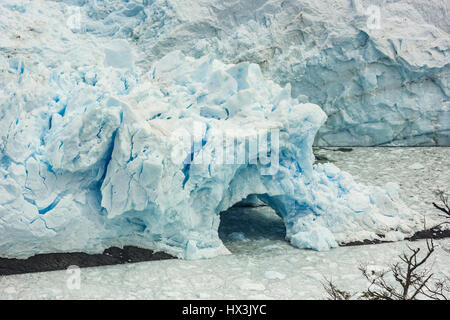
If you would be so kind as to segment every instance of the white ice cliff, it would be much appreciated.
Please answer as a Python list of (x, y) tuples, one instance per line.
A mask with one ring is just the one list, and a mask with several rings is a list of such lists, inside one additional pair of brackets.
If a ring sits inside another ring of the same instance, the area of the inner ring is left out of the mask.
[(143, 60), (159, 58), (176, 48), (196, 57), (211, 54), (227, 63), (251, 62), (259, 64), (265, 76), (280, 84), (291, 83), (293, 97), (320, 105), (329, 117), (316, 136), (316, 145), (364, 146), (379, 145), (450, 145), (450, 1), (444, 0), (292, 0), (225, 1), (221, 0), (175, 1), (156, 0), (149, 2), (146, 21), (134, 30), (136, 44), (146, 52)]
[[(224, 25), (233, 24), (238, 34), (209, 31), (208, 24), (194, 21), (210, 18), (210, 24), (224, 7), (214, 6), (212, 1), (185, 8), (181, 1), (25, 1), (1, 0), (0, 12), (0, 257), (24, 257), (38, 253), (78, 251), (99, 252), (110, 246), (132, 245), (164, 251), (186, 259), (209, 257), (227, 252), (218, 236), (220, 213), (249, 196), (258, 198), (272, 207), (285, 222), (287, 238), (296, 247), (325, 250), (350, 241), (380, 238), (397, 241), (412, 233), (417, 225), (417, 216), (400, 201), (397, 187), (390, 183), (384, 188), (362, 186), (332, 164), (314, 165), (312, 147), (317, 132), (328, 117), (319, 106), (307, 101), (322, 102), (327, 113), (339, 96), (363, 91), (398, 80), (390, 72), (400, 72), (405, 78), (443, 73), (448, 66), (445, 37), (437, 39), (436, 50), (427, 59), (415, 56), (422, 65), (413, 67), (404, 58), (377, 63), (379, 73), (368, 67), (366, 77), (353, 75), (363, 82), (350, 84), (337, 80), (335, 68), (348, 67), (358, 59), (371, 59), (369, 53), (361, 58), (350, 50), (351, 46), (374, 48), (373, 42), (355, 43), (362, 33), (344, 34), (348, 21), (341, 22), (343, 29), (327, 38), (329, 47), (308, 53), (296, 45), (289, 48), (305, 55), (275, 55), (265, 65), (245, 54), (254, 44), (241, 45), (241, 37), (252, 28), (264, 30), (257, 15), (252, 23), (248, 15), (259, 11), (235, 1), (230, 12), (246, 12), (247, 16), (226, 15), (219, 18)], [(442, 77), (416, 89), (409, 87), (374, 95), (373, 100), (362, 98), (367, 107), (357, 103), (343, 106), (346, 116), (328, 123), (318, 141), (353, 144), (357, 136), (369, 145), (381, 135), (393, 141), (390, 120), (368, 120), (363, 123), (378, 123), (361, 132), (362, 118), (388, 116), (388, 110), (378, 107), (382, 98), (386, 106), (397, 98), (410, 97), (417, 105), (406, 107), (398, 106), (396, 122), (401, 128), (411, 109), (436, 118), (439, 134), (427, 127), (429, 118), (424, 118), (418, 134), (409, 140), (421, 143), (431, 131), (434, 138), (445, 134), (446, 98), (449, 83)], [(282, 8), (289, 3), (259, 1), (251, 4), (282, 15), (294, 11)], [(296, 76), (320, 82), (307, 87), (294, 80)], [(291, 58), (301, 61), (302, 72), (295, 73)], [(254, 41), (269, 41), (261, 33), (246, 37)], [(335, 82), (335, 86), (320, 84), (325, 76)], [(346, 126), (349, 133), (345, 137), (338, 132)], [(330, 61), (322, 56), (328, 49)], [(195, 22), (184, 23), (180, 16)], [(317, 100), (323, 90), (324, 100)], [(430, 104), (418, 106), (426, 99)], [(328, 63), (328, 68), (318, 66)]]

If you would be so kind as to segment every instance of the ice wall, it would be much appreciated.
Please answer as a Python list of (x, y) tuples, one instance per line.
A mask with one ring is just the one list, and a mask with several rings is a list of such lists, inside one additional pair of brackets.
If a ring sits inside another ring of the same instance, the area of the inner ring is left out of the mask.
[(375, 1), (371, 0), (313, 1), (309, 0), (209, 1), (151, 1), (146, 11), (148, 18), (136, 30), (137, 43), (146, 53), (141, 63), (154, 58), (161, 57), (173, 49), (181, 49), (184, 53), (198, 57), (206, 53), (212, 53), (222, 61), (234, 63), (245, 61), (259, 64), (265, 76), (282, 85), (290, 82), (293, 96), (320, 105), (329, 117), (317, 136), (316, 145), (360, 146), (385, 145), (450, 145), (450, 114), (449, 91), (450, 68), (449, 47), (450, 41), (449, 2), (444, 0), (423, 0)]
[[(413, 231), (417, 222), (415, 216), (399, 199), (396, 187), (390, 184), (384, 189), (359, 185), (348, 174), (329, 164), (315, 166), (311, 148), (317, 131), (326, 120), (326, 114), (303, 95), (293, 99), (290, 83), (283, 87), (267, 78), (269, 68), (244, 60), (231, 63), (224, 53), (222, 63), (213, 47), (203, 47), (204, 41), (198, 41), (189, 55), (175, 48), (183, 43), (182, 38), (166, 38), (166, 28), (197, 32), (203, 24), (177, 26), (179, 19), (167, 13), (181, 8), (167, 3), (165, 11), (156, 8), (163, 3), (113, 2), (112, 6), (102, 7), (103, 1), (22, 1), (4, 0), (0, 7), (0, 257), (26, 257), (36, 253), (70, 251), (99, 252), (110, 246), (132, 245), (165, 251), (183, 258), (200, 258), (226, 253), (217, 233), (221, 212), (249, 196), (255, 196), (272, 207), (284, 220), (289, 241), (297, 247), (325, 250), (344, 242), (383, 237), (392, 240), (402, 239)], [(175, 40), (157, 52), (151, 49), (150, 33), (155, 40), (152, 49), (169, 39)], [(195, 6), (191, 14), (192, 19), (207, 14)], [(185, 45), (194, 44), (193, 39), (184, 38)], [(235, 55), (242, 50), (237, 41)], [(149, 18), (161, 21), (156, 26)], [(210, 49), (212, 54), (202, 55)]]
[[(123, 38), (135, 45), (138, 54), (137, 65), (147, 72), (155, 61), (174, 50), (180, 50), (185, 54), (198, 58), (208, 53), (227, 63), (249, 62), (259, 64), (265, 77), (283, 86), (290, 82), (293, 97), (320, 105), (329, 117), (321, 128), (314, 142), (318, 145), (360, 146), (383, 145), (450, 145), (449, 58), (450, 30), (448, 15), (450, 8), (447, 0), (328, 0), (322, 1), (300, 0), (269, 0), (247, 1), (197, 0), (189, 1), (167, 0), (65, 0), (46, 3), (45, 7), (59, 7), (66, 17), (62, 24), (72, 23), (72, 31), (98, 37)], [(7, 0), (4, 8), (13, 4), (29, 2)], [(27, 32), (15, 26), (15, 31)], [(75, 18), (76, 9), (81, 14)]]

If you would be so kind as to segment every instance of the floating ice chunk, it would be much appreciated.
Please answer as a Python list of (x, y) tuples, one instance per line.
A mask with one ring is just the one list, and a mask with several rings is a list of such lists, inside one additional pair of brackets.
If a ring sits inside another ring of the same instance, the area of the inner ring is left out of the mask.
[(413, 164), (407, 167), (409, 168), (407, 169), (418, 170), (424, 169), (424, 167), (421, 163), (417, 163), (417, 162)]
[(286, 275), (278, 272), (276, 271), (269, 270), (264, 273), (264, 275), (267, 279), (274, 280), (276, 279), (281, 280), (285, 279)]
[(263, 291), (265, 290), (265, 286), (263, 284), (259, 283), (251, 282), (250, 280), (244, 279), (240, 281), (239, 282), (239, 287), (241, 290), (252, 291)]

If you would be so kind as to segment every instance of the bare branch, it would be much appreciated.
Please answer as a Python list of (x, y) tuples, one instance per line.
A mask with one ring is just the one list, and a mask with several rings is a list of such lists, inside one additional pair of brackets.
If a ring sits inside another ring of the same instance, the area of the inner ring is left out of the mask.
[[(371, 300), (413, 300), (422, 298), (426, 298), (436, 300), (448, 300), (448, 295), (450, 292), (449, 279), (436, 279), (430, 268), (426, 268), (426, 263), (435, 251), (436, 247), (433, 239), (427, 240), (425, 251), (420, 248), (413, 248), (407, 245), (409, 252), (404, 252), (398, 256), (399, 262), (390, 265), (386, 270), (380, 271), (369, 270), (367, 266), (360, 266), (359, 269), (364, 277), (369, 283), (368, 288), (360, 294), (360, 298)], [(450, 218), (450, 205), (448, 199), (448, 195), (442, 191), (438, 191), (437, 193), (443, 205), (438, 205), (433, 202), (434, 207), (445, 213), (445, 218)], [(343, 300), (348, 293), (339, 289), (330, 281), (325, 288), (330, 296), (335, 300)], [(437, 226), (450, 222), (450, 221), (444, 221)], [(427, 230), (425, 224), (423, 230)]]

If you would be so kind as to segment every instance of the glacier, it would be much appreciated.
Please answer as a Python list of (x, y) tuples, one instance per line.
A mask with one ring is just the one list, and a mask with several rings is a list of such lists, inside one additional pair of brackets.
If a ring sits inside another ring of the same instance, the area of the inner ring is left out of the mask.
[[(268, 0), (248, 1), (196, 0), (187, 2), (174, 0), (62, 0), (39, 5), (46, 9), (55, 8), (55, 14), (60, 14), (58, 25), (69, 26), (70, 31), (91, 36), (102, 42), (106, 38), (126, 39), (138, 52), (136, 63), (142, 71), (148, 71), (152, 63), (176, 49), (196, 58), (209, 54), (226, 63), (249, 62), (259, 64), (264, 76), (283, 86), (291, 83), (292, 97), (320, 105), (329, 117), (316, 136), (315, 145), (324, 146), (450, 146), (449, 53), (450, 42), (448, 17), (449, 5), (446, 0), (327, 0), (318, 2), (307, 0)], [(4, 16), (10, 9), (25, 17), (28, 1), (9, 1), (4, 1)], [(43, 13), (36, 12), (38, 24), (48, 19)], [(21, 47), (5, 45), (6, 52)], [(28, 30), (19, 30), (25, 34)]]
[(147, 20), (135, 30), (136, 44), (146, 52), (145, 58), (160, 58), (175, 48), (195, 57), (210, 54), (227, 63), (251, 62), (259, 64), (265, 76), (282, 85), (291, 84), (293, 97), (320, 105), (329, 117), (319, 131), (315, 143), (322, 146), (384, 146), (388, 145), (407, 146), (450, 146), (450, 101), (449, 97), (450, 69), (449, 2), (445, 0), (328, 0), (324, 1), (292, 0), (227, 1), (217, 0), (184, 2), (183, 1), (150, 1)]
[[(352, 18), (341, 21), (319, 50), (311, 34), (319, 29), (328, 32), (323, 13), (326, 7), (314, 8), (310, 2), (279, 1), (231, 2), (194, 2), (190, 11), (182, 1), (22, 1), (4, 0), (0, 6), (0, 257), (24, 258), (39, 253), (82, 251), (94, 254), (112, 246), (132, 245), (166, 252), (185, 259), (203, 258), (229, 253), (218, 236), (221, 212), (242, 201), (261, 201), (272, 207), (285, 223), (287, 240), (295, 247), (326, 250), (347, 242), (368, 239), (400, 240), (413, 232), (419, 224), (418, 216), (401, 201), (398, 186), (392, 183), (383, 188), (362, 185), (332, 164), (314, 164), (313, 144), (366, 145), (399, 141), (418, 144), (446, 144), (448, 135), (448, 35), (444, 35), (445, 19), (430, 21), (419, 29), (428, 37), (424, 44), (435, 47), (426, 59), (422, 51), (411, 54), (412, 46), (406, 40), (404, 56), (386, 57), (379, 63), (381, 48), (368, 31), (355, 30)], [(284, 15), (302, 9), (311, 20), (299, 20), (311, 27), (306, 42), (296, 43), (300, 26), (295, 23), (276, 36), (273, 32), (289, 21)], [(371, 88), (381, 92), (352, 103), (338, 105), (331, 102), (350, 93), (358, 95)], [(431, 78), (416, 88), (408, 85), (387, 93), (386, 89), (422, 77)], [(277, 37), (283, 46), (276, 55), (260, 48)], [(258, 12), (273, 12), (272, 24), (264, 25)], [(341, 67), (353, 74), (349, 84), (340, 80)], [(344, 12), (351, 10), (343, 2), (331, 2)], [(323, 83), (324, 78), (332, 80), (332, 85)]]

